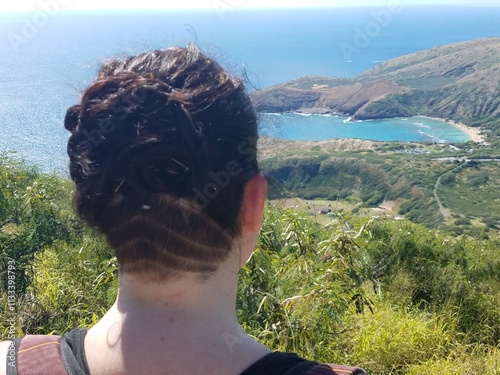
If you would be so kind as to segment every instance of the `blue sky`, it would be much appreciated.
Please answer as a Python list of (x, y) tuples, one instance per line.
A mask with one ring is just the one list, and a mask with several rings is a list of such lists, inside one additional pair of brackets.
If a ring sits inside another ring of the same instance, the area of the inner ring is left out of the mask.
[(500, 0), (290, 0), (286, 1), (278, 0), (186, 0), (176, 1), (154, 0), (144, 0), (138, 1), (124, 0), (120, 1), (112, 0), (18, 0), (14, 1), (2, 1), (0, 4), (0, 12), (25, 11), (36, 11), (45, 9), (50, 4), (51, 8), (72, 10), (85, 9), (166, 9), (181, 8), (185, 9), (214, 8), (231, 8), (235, 9), (256, 8), (284, 8), (299, 7), (303, 8), (320, 7), (355, 6), (373, 6), (439, 4), (460, 5), (495, 5), (500, 6)]

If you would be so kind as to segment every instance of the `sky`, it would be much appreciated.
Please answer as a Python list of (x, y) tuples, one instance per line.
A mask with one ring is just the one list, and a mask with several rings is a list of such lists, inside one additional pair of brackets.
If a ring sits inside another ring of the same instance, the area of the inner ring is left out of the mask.
[(27, 11), (40, 11), (45, 9), (58, 10), (62, 9), (71, 10), (113, 9), (189, 9), (210, 8), (227, 9), (264, 8), (300, 8), (350, 6), (377, 6), (400, 5), (441, 4), (466, 5), (500, 5), (500, 0), (289, 0), (285, 1), (281, 0), (183, 0), (179, 1), (153, 0), (81, 0), (23, 0), (9, 1), (3, 0), (0, 4), (0, 13)]

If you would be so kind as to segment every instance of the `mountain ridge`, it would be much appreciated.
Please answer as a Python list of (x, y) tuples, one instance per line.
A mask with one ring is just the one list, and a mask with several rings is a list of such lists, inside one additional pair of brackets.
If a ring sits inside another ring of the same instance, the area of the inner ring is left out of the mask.
[(254, 92), (251, 97), (258, 112), (280, 112), (327, 113), (348, 116), (358, 119), (374, 119), (415, 116), (420, 115), (450, 119), (470, 126), (488, 128), (492, 134), (500, 135), (500, 38), (487, 38), (440, 46), (406, 55), (390, 60), (364, 72), (354, 78), (307, 76)]

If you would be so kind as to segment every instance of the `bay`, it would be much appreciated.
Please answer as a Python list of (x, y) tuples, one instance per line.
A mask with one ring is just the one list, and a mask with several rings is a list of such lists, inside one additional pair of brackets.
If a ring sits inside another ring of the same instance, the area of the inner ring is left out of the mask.
[(291, 113), (280, 114), (269, 113), (262, 113), (260, 117), (260, 134), (269, 137), (299, 141), (347, 138), (354, 138), (378, 141), (432, 142), (433, 143), (458, 143), (470, 141), (469, 135), (451, 124), (446, 122), (419, 116), (407, 118), (384, 119), (378, 120), (360, 120), (354, 121), (349, 118), (327, 115)]

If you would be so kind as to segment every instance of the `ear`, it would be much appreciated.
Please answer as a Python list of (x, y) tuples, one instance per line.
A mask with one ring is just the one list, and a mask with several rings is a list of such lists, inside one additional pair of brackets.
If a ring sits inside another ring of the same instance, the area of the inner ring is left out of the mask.
[(267, 183), (264, 177), (260, 174), (256, 174), (252, 179), (248, 181), (244, 187), (243, 199), (241, 213), (242, 233), (249, 232), (254, 232), (258, 233), (260, 231), (265, 202), (267, 194)]
[(265, 179), (261, 174), (257, 174), (252, 179), (248, 181), (244, 187), (243, 201), (240, 215), (241, 225), (241, 256), (241, 266), (249, 259), (256, 245), (261, 227), (264, 208), (267, 195), (267, 183)]

